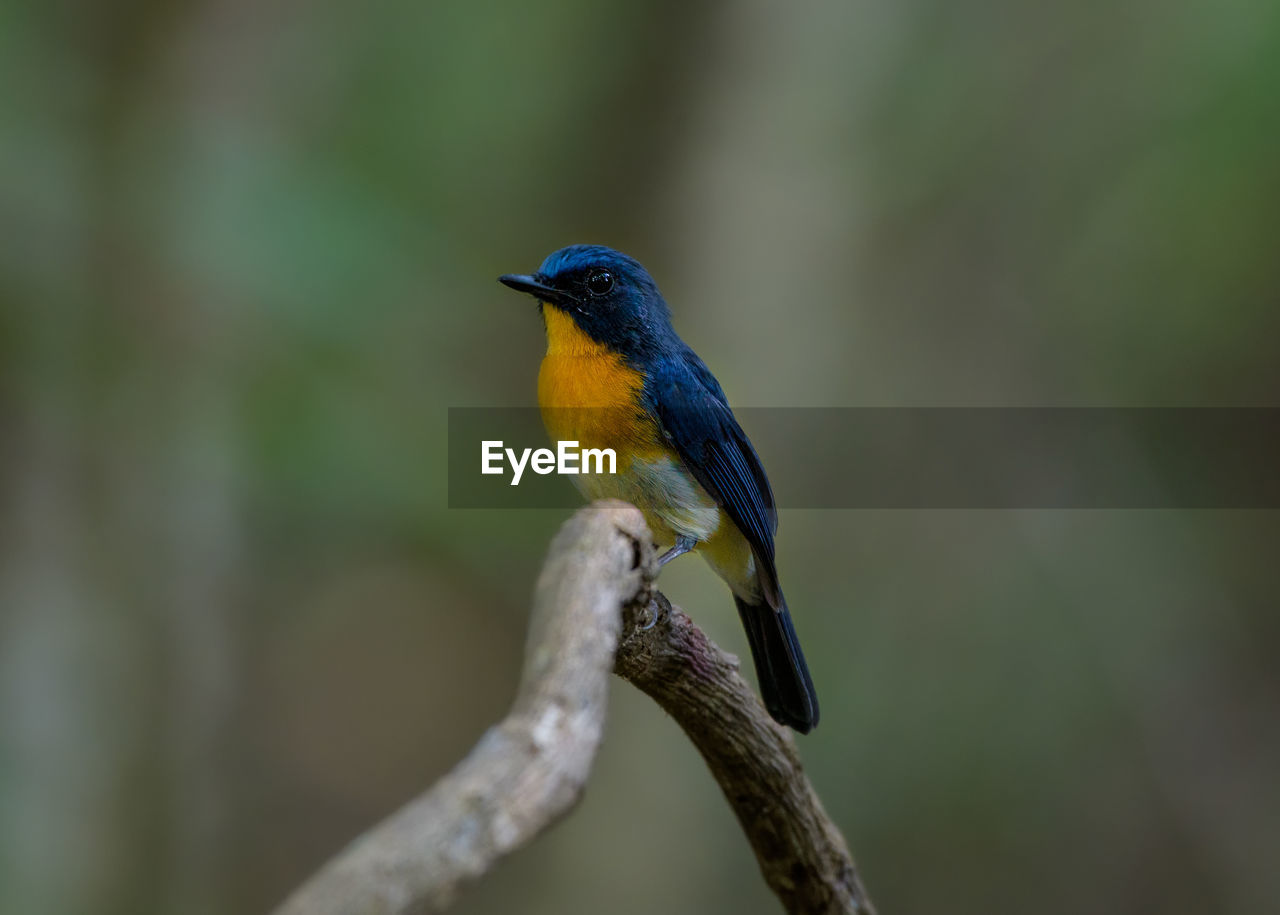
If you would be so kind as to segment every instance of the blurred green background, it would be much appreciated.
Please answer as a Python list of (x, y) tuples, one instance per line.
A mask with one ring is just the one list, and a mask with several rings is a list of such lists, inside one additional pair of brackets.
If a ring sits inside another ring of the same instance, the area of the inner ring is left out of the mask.
[[(1002, 0), (781, 4), (381, 2), (19, 0), (0, 9), (0, 911), (17, 915), (262, 912), (348, 840), (443, 774), (505, 710), (515, 687), (529, 595), (546, 543), (567, 512), (448, 511), (444, 475), (447, 407), (531, 405), (543, 338), (535, 309), (493, 281), (572, 241), (605, 242), (640, 257), (661, 282), (681, 331), (740, 405), (1274, 405), (1280, 386), (1280, 5), (1254, 0), (1023, 4)], [(783, 511), (778, 563), (823, 699), (823, 725), (800, 747), (883, 912), (1271, 912), (1280, 896), (1280, 700), (1277, 512)], [(573, 815), (462, 900), (462, 913), (776, 912), (727, 806), (673, 723), (618, 681), (605, 745), (586, 799)], [(746, 652), (726, 590), (699, 561), (669, 566), (662, 585), (731, 651)], [(789, 456), (763, 455), (785, 506)]]

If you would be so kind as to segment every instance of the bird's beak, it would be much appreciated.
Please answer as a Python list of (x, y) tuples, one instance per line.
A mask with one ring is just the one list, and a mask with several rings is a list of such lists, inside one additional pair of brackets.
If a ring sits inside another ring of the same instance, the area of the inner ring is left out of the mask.
[(559, 304), (564, 298), (562, 293), (540, 281), (536, 276), (507, 274), (499, 277), (499, 282), (517, 291), (528, 293), (541, 301), (553, 304)]

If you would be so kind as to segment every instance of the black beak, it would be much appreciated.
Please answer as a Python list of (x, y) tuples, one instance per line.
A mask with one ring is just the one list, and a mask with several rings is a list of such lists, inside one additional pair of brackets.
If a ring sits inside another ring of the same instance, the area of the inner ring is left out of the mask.
[(565, 298), (564, 294), (540, 281), (536, 276), (507, 274), (499, 277), (499, 282), (517, 291), (528, 293), (541, 301), (559, 305)]

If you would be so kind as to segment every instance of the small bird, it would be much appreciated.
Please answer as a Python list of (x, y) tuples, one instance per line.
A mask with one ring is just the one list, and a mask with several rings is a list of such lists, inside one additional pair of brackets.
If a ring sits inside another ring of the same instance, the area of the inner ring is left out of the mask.
[(777, 517), (772, 490), (756, 452), (736, 420), (716, 377), (673, 330), (667, 305), (649, 273), (635, 259), (605, 246), (573, 245), (550, 254), (534, 275), (501, 275), (500, 283), (537, 298), (548, 341), (538, 380), (539, 405), (551, 439), (578, 442), (581, 448), (614, 448), (618, 472), (573, 477), (588, 498), (618, 498), (638, 506), (660, 545), (672, 544), (659, 558), (660, 566), (689, 551), (698, 551), (732, 591), (748, 639), (764, 703), (774, 720), (807, 734), (820, 719), (816, 694), (777, 577), (774, 545)]

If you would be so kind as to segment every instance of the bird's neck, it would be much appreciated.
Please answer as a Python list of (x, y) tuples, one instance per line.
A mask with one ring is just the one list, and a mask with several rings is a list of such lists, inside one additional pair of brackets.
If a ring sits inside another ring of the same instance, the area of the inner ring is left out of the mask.
[(596, 408), (629, 407), (635, 403), (643, 387), (643, 375), (628, 362), (622, 354), (604, 344), (594, 340), (581, 330), (568, 314), (549, 306), (544, 306), (543, 312), (546, 323), (548, 346), (539, 374), (539, 403), (544, 408)]
[(546, 331), (548, 356), (591, 356), (606, 357), (616, 355), (607, 346), (593, 339), (582, 330), (569, 314), (554, 306), (544, 305), (542, 310)]

